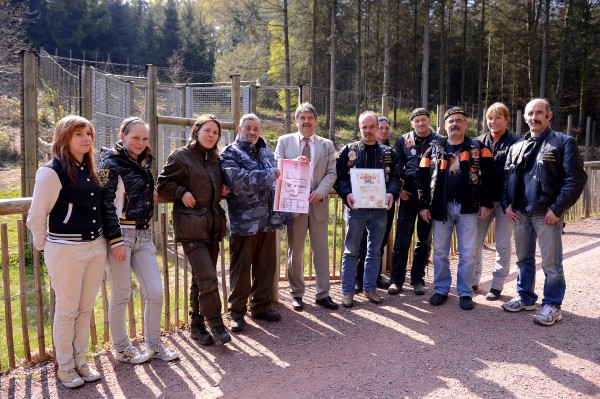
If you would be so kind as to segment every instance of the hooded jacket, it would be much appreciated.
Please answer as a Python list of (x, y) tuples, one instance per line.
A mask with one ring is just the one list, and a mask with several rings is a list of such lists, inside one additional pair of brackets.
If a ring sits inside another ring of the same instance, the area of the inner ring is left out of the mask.
[(123, 245), (122, 228), (149, 229), (152, 217), (154, 205), (153, 201), (154, 181), (151, 170), (154, 159), (150, 153), (149, 146), (141, 153), (137, 160), (132, 158), (124, 147), (120, 140), (113, 149), (103, 148), (101, 150), (98, 173), (103, 185), (102, 213), (104, 217), (104, 233), (112, 247)]
[[(225, 212), (220, 205), (222, 185), (222, 180), (219, 157), (215, 149), (207, 150), (196, 140), (192, 140), (188, 145), (177, 149), (169, 156), (165, 165), (157, 180), (157, 190), (159, 195), (165, 199), (174, 201), (173, 214), (173, 223), (176, 240), (180, 242), (194, 240), (214, 244), (222, 240), (226, 232), (226, 219)], [(181, 199), (186, 192), (190, 192), (197, 204), (192, 208), (186, 208)]]
[(273, 212), (273, 205), (275, 185), (275, 171), (277, 167), (273, 152), (266, 145), (265, 141), (260, 137), (254, 146), (251, 142), (243, 140), (239, 134), (235, 141), (224, 148), (221, 154), (221, 167), (225, 184), (231, 189), (226, 199), (228, 206), (230, 228), (231, 234), (244, 235), (251, 235), (261, 232), (271, 232), (282, 227), (292, 221), (289, 213)]

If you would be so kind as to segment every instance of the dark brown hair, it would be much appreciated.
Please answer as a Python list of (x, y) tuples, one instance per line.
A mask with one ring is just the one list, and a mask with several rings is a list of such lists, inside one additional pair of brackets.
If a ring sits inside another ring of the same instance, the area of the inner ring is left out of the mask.
[(218, 130), (219, 137), (213, 148), (208, 150), (217, 151), (217, 146), (222, 134), (221, 130), (221, 125), (216, 116), (212, 114), (203, 114), (198, 117), (191, 129), (189, 138), (191, 142), (198, 141), (198, 133), (202, 126), (207, 122), (211, 121), (216, 123)]

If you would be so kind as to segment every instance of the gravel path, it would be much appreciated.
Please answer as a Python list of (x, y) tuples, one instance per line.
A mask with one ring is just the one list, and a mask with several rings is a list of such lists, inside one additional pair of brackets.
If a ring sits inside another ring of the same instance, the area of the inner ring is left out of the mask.
[[(460, 310), (455, 291), (441, 308), (434, 308), (427, 303), (431, 290), (432, 268), (427, 275), (428, 295), (417, 297), (408, 289), (393, 297), (386, 295), (382, 306), (371, 305), (361, 295), (354, 309), (328, 312), (313, 305), (314, 285), (307, 292), (304, 312), (293, 312), (286, 287), (282, 286), (278, 308), (283, 314), (282, 322), (273, 324), (249, 320), (247, 329), (223, 347), (199, 347), (184, 330), (164, 338), (166, 343), (182, 352), (182, 359), (169, 363), (154, 361), (136, 367), (116, 362), (110, 353), (99, 353), (92, 361), (105, 378), (74, 390), (65, 389), (56, 381), (54, 367), (50, 364), (18, 369), (0, 377), (0, 393), (1, 397), (92, 398), (172, 398), (421, 398), (580, 398), (600, 397), (600, 272), (598, 268), (600, 256), (600, 216), (568, 224), (564, 237), (564, 265), (567, 283), (567, 294), (563, 306), (564, 320), (551, 328), (533, 324), (533, 312), (510, 313), (502, 311), (499, 302), (487, 302), (484, 297), (489, 288), (493, 253), (491, 249), (484, 252), (486, 266), (475, 309), (469, 312)], [(514, 264), (501, 300), (507, 300), (514, 295), (516, 274)], [(333, 283), (332, 294), (338, 302), (341, 298), (339, 283)], [(539, 269), (536, 290), (540, 294), (544, 273)]]

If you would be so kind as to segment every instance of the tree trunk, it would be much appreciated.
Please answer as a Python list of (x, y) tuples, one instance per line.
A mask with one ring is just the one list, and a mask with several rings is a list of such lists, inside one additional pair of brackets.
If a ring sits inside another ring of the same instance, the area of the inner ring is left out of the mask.
[(540, 86), (539, 97), (543, 99), (546, 95), (546, 80), (547, 68), (548, 48), (549, 36), (550, 14), (550, 0), (546, 0), (544, 7), (544, 27), (543, 42), (541, 58), (540, 73)]
[(539, 0), (540, 5), (536, 5), (535, 0), (528, 0), (527, 7), (527, 30), (528, 34), (527, 36), (528, 58), (528, 71), (529, 77), (528, 81), (529, 87), (529, 97), (533, 98), (538, 91), (536, 88), (537, 81), (535, 74), (536, 69), (535, 66), (536, 51), (537, 32), (539, 17), (539, 9), (541, 6), (541, 0)]
[(466, 70), (467, 64), (466, 66), (467, 43), (467, 22), (468, 12), (467, 14), (468, 6), (468, 0), (464, 0), (464, 11), (463, 32), (462, 55), (461, 85), (460, 102), (462, 106), (465, 102), (465, 88), (466, 74)]
[(573, 11), (573, 0), (568, 0), (566, 6), (564, 23), (563, 24), (563, 34), (561, 42), (561, 46), (559, 62), (558, 81), (555, 93), (554, 113), (552, 121), (555, 129), (560, 129), (560, 110), (563, 91), (566, 62), (567, 48), (570, 48), (571, 44), (571, 36), (570, 32), (571, 26), (571, 22)]
[(484, 58), (485, 40), (486, 35), (485, 28), (485, 0), (482, 0), (481, 23), (480, 41), (478, 61), (478, 79), (477, 100), (477, 104), (476, 108), (477, 112), (477, 134), (479, 135), (481, 131), (482, 127), (482, 109), (481, 107), (482, 103), (483, 69)]
[(446, 50), (445, 51), (446, 43), (446, 31), (445, 18), (446, 0), (439, 0), (440, 14), (440, 24), (441, 28), (440, 37), (440, 60), (439, 65), (438, 104), (445, 104), (445, 80)]
[(329, 135), (329, 139), (335, 143), (335, 115), (336, 81), (336, 24), (337, 4), (337, 0), (332, 0), (331, 27), (331, 43), (330, 47), (331, 55), (330, 78), (330, 112)]
[(381, 115), (387, 117), (387, 98), (389, 94), (390, 56), (390, 4), (391, 0), (386, 0), (385, 21), (384, 51), (384, 58), (383, 81), (383, 99), (382, 110)]
[(423, 48), (422, 71), (421, 96), (421, 103), (423, 108), (428, 108), (428, 96), (429, 90), (428, 86), (429, 80), (429, 59), (430, 55), (429, 24), (429, 0), (425, 0), (424, 3), (424, 27)]
[(310, 98), (312, 104), (316, 98), (315, 93), (317, 69), (317, 38), (318, 14), (317, 10), (318, 4), (318, 0), (313, 0), (312, 30), (312, 41), (311, 64), (310, 89), (311, 93)]
[(290, 133), (291, 121), (290, 109), (291, 107), (290, 91), (289, 87), (291, 83), (291, 75), (289, 40), (288, 10), (288, 4), (287, 0), (283, 0), (283, 21), (284, 43), (285, 81), (285, 108), (286, 106), (285, 115), (285, 132)]

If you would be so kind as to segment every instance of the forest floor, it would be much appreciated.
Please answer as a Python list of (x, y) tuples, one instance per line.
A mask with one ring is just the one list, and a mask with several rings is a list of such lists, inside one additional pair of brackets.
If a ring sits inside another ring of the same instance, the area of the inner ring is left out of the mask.
[[(116, 362), (111, 352), (98, 353), (89, 362), (101, 372), (103, 378), (76, 389), (67, 389), (57, 382), (54, 363), (46, 363), (17, 369), (0, 377), (0, 397), (21, 398), (220, 398), (557, 398), (600, 397), (600, 270), (600, 216), (567, 224), (563, 239), (567, 292), (563, 306), (564, 320), (550, 327), (537, 326), (533, 321), (534, 312), (508, 313), (499, 306), (515, 294), (516, 269), (513, 265), (500, 301), (491, 302), (484, 298), (489, 289), (494, 254), (493, 247), (485, 249), (483, 281), (475, 298), (476, 308), (471, 311), (460, 310), (454, 286), (447, 302), (437, 309), (427, 303), (432, 290), (432, 267), (428, 268), (426, 296), (415, 296), (407, 284), (399, 296), (384, 295), (383, 305), (372, 305), (360, 294), (354, 308), (330, 312), (314, 305), (314, 284), (309, 285), (305, 298), (305, 311), (292, 311), (287, 286), (281, 284), (279, 304), (274, 306), (282, 313), (282, 321), (272, 324), (247, 318), (247, 328), (241, 333), (232, 333), (233, 339), (228, 345), (203, 347), (191, 340), (188, 331), (178, 331), (162, 338), (167, 345), (181, 352), (181, 359), (168, 363), (157, 360), (135, 366)], [(544, 277), (538, 253), (538, 269), (536, 291), (541, 296)], [(340, 283), (332, 283), (332, 296), (338, 303), (341, 299)]]

